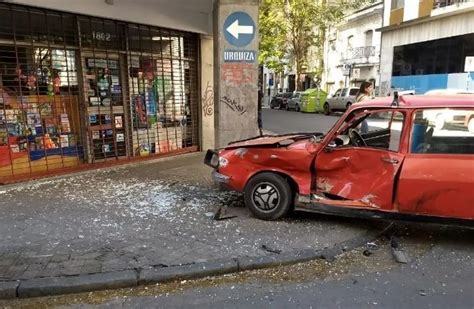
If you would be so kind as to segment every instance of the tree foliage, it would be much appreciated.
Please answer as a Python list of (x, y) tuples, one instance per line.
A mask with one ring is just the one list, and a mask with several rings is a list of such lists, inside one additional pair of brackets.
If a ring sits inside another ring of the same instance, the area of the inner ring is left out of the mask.
[(286, 30), (282, 8), (284, 5), (285, 0), (261, 0), (259, 14), (259, 27), (260, 31), (259, 52), (259, 62), (278, 73), (282, 73), (284, 69), (284, 58), (287, 53), (286, 34)]
[(285, 59), (294, 59), (294, 64), (297, 80), (297, 89), (301, 89), (302, 84), (301, 73), (305, 73), (308, 66), (307, 58), (309, 49), (313, 46), (316, 50), (316, 59), (319, 63), (318, 70), (313, 72), (315, 80), (320, 80), (324, 64), (323, 59), (323, 50), (327, 27), (339, 23), (346, 14), (353, 10), (361, 7), (374, 0), (261, 0), (260, 4), (259, 21), (260, 33), (259, 62), (278, 72), (283, 72)]

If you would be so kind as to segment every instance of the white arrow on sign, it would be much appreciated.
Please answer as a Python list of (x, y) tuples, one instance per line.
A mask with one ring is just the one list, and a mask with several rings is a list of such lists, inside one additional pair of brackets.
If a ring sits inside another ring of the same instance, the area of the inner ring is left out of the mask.
[(231, 35), (237, 39), (239, 39), (239, 34), (253, 34), (254, 30), (254, 27), (252, 26), (245, 26), (239, 25), (239, 20), (237, 19), (226, 29)]

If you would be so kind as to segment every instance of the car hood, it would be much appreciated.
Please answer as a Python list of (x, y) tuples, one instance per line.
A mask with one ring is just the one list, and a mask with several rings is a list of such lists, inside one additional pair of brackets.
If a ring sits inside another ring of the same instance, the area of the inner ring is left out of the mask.
[(314, 136), (320, 136), (324, 133), (290, 133), (292, 134), (278, 135), (266, 135), (243, 140), (230, 143), (224, 149), (246, 148), (251, 147), (278, 147), (287, 146), (299, 141), (308, 139)]

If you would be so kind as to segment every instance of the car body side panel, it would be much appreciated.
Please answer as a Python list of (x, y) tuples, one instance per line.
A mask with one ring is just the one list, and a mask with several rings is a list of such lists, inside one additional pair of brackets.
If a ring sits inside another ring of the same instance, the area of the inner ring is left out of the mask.
[(474, 219), (474, 160), (473, 155), (424, 154), (410, 154), (406, 156), (400, 176), (395, 204), (399, 211), (405, 213), (430, 215), (455, 218)]
[(311, 179), (310, 168), (314, 155), (309, 153), (304, 146), (304, 142), (300, 142), (298, 147), (252, 148), (239, 148), (220, 151), (219, 156), (227, 159), (227, 164), (220, 166), (218, 170), (221, 174), (231, 176), (230, 180), (227, 186), (235, 190), (242, 192), (250, 178), (258, 173), (267, 171), (275, 172), (289, 176), (295, 181), (301, 194), (309, 194), (311, 187)]
[(384, 210), (391, 210), (394, 184), (397, 173), (403, 161), (404, 154), (387, 151), (382, 149), (351, 147), (320, 151), (316, 159), (316, 193), (328, 196), (332, 196), (336, 199), (334, 202), (328, 201), (328, 203), (334, 203), (334, 205), (345, 205), (362, 206)]

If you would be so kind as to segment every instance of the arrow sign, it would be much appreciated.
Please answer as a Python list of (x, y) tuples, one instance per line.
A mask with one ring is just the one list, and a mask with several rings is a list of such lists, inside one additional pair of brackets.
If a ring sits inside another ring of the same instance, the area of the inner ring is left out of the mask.
[(246, 46), (252, 42), (255, 36), (256, 29), (254, 20), (252, 18), (248, 13), (240, 11), (241, 12), (235, 12), (231, 14), (225, 19), (223, 27), (224, 36), (229, 44), (239, 47)]
[(253, 34), (254, 30), (254, 27), (252, 26), (247, 26), (239, 25), (239, 20), (235, 20), (226, 30), (234, 37), (237, 39), (239, 39), (239, 34)]

